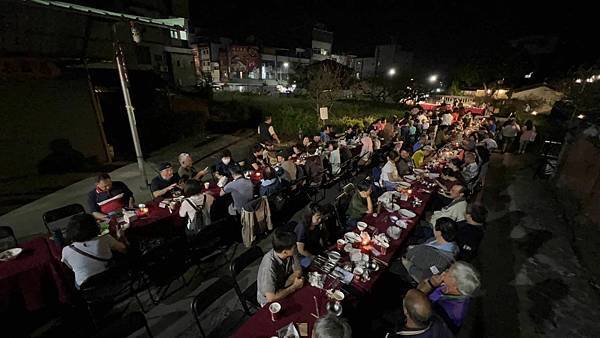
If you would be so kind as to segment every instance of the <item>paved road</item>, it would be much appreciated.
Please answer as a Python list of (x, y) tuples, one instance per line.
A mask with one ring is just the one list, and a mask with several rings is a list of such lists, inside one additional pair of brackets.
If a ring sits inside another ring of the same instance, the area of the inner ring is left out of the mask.
[[(169, 161), (177, 166), (177, 157), (180, 152), (189, 152), (195, 160), (202, 159), (195, 166), (200, 169), (215, 163), (219, 157), (218, 152), (227, 147), (231, 149), (234, 158), (245, 158), (248, 154), (248, 150), (254, 142), (254, 132), (245, 130), (231, 135), (217, 135), (209, 142), (204, 142), (196, 138), (189, 138), (167, 146), (152, 154), (146, 162), (146, 172), (149, 181), (156, 175), (156, 169), (161, 161)], [(73, 203), (79, 203), (85, 206), (87, 193), (94, 187), (94, 174), (90, 173), (88, 177), (64, 188), (49, 194), (10, 212), (0, 217), (1, 222), (12, 226), (18, 238), (26, 238), (46, 231), (42, 221), (42, 215), (46, 211)], [(130, 163), (109, 173), (113, 179), (125, 182), (132, 191), (137, 201), (146, 201), (151, 199), (150, 191), (144, 187), (144, 183), (140, 176), (136, 163)]]
[(473, 309), (468, 331), (461, 332), (460, 337), (600, 337), (600, 326), (596, 323), (600, 315), (599, 296), (588, 282), (589, 274), (580, 264), (571, 246), (569, 225), (563, 216), (563, 206), (552, 185), (546, 181), (532, 180), (533, 170), (532, 159), (524, 155), (494, 154), (483, 199), (490, 212), (488, 219), (488, 229), (476, 264), (481, 271), (483, 283), (482, 295), (477, 301)]

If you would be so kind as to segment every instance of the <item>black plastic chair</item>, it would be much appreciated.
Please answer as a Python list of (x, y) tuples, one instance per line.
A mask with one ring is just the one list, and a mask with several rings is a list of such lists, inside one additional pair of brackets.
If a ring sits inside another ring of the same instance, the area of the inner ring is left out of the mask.
[(102, 320), (103, 316), (109, 313), (116, 305), (134, 298), (143, 312), (146, 311), (137, 293), (148, 290), (148, 285), (143, 276), (130, 267), (130, 263), (121, 263), (118, 265), (111, 266), (108, 270), (90, 277), (82, 284), (77, 292), (85, 304), (91, 323), (97, 328), (101, 327)]
[(45, 212), (42, 217), (45, 226), (46, 226), (48, 233), (52, 236), (60, 243), (64, 245), (69, 244), (65, 241), (66, 237), (66, 231), (68, 222), (71, 216), (85, 213), (85, 210), (81, 204), (71, 204), (62, 207)]
[(232, 288), (232, 282), (229, 277), (225, 276), (220, 278), (215, 282), (195, 296), (191, 304), (192, 313), (200, 331), (202, 337), (207, 337), (201, 325), (200, 318), (200, 314), (204, 312), (208, 307), (220, 298)]
[(353, 191), (348, 190), (343, 192), (336, 197), (334, 204), (334, 209), (336, 216), (336, 220), (341, 230), (346, 228), (346, 212), (349, 206), (350, 202), (352, 198)]
[(14, 233), (13, 229), (9, 226), (0, 226), (0, 240), (11, 239), (12, 239), (12, 242), (7, 249), (10, 248), (15, 247), (19, 244)]
[(111, 322), (104, 328), (92, 335), (93, 338), (124, 338), (131, 335), (140, 329), (145, 328), (147, 335), (151, 338), (153, 337), (145, 317), (141, 312), (132, 312)]
[[(184, 277), (184, 273), (188, 270), (188, 262), (187, 258), (188, 250), (188, 244), (184, 238), (177, 237), (169, 240), (163, 244), (143, 254), (141, 258), (141, 268), (150, 283), (152, 287), (156, 288), (157, 298), (154, 298), (151, 289), (149, 292), (152, 300), (156, 305), (161, 300), (166, 298), (182, 288), (188, 283)], [(184, 284), (168, 293), (173, 282), (178, 279)]]
[(245, 268), (258, 259), (263, 257), (264, 254), (261, 248), (257, 246), (253, 246), (242, 254), (233, 260), (229, 267), (232, 275), (234, 288), (245, 313), (251, 317), (250, 306), (256, 309), (260, 307), (256, 298), (257, 292), (257, 282), (255, 281), (243, 290), (240, 287), (237, 281), (237, 277)]

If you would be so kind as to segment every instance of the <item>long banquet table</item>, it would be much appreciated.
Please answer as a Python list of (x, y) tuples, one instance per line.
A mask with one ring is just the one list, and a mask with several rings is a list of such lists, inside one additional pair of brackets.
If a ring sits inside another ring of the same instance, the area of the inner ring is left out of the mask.
[[(316, 312), (313, 296), (316, 296), (320, 306), (320, 315), (326, 314), (325, 305), (327, 298), (323, 290), (305, 284), (303, 288), (284, 299), (280, 301), (284, 310), (282, 317), (274, 323), (271, 319), (267, 304), (249, 319), (236, 331), (232, 337), (259, 338), (277, 336), (277, 330), (292, 323), (308, 323), (308, 337), (312, 336), (312, 329), (316, 318), (310, 314)], [(413, 195), (406, 201), (399, 201), (400, 207), (414, 212), (416, 216), (411, 219), (404, 219), (408, 227), (402, 231), (400, 237), (396, 240), (391, 240), (390, 245), (385, 255), (380, 255), (377, 259), (387, 265), (380, 264), (380, 269), (372, 274), (370, 280), (363, 282), (354, 277), (349, 286), (343, 286), (342, 289), (352, 287), (355, 291), (352, 295), (366, 295), (375, 287), (377, 282), (387, 269), (387, 267), (405, 244), (408, 237), (423, 215), (426, 208), (431, 199), (433, 191), (427, 188), (419, 182), (415, 181), (412, 185)], [(385, 232), (392, 223), (390, 216), (396, 216), (402, 219), (398, 211), (390, 212), (383, 210), (374, 217), (370, 215), (364, 216), (363, 221), (369, 225), (366, 231), (371, 232), (375, 229), (380, 232)], [(414, 196), (422, 200), (422, 204), (416, 208), (412, 206), (411, 201)]]

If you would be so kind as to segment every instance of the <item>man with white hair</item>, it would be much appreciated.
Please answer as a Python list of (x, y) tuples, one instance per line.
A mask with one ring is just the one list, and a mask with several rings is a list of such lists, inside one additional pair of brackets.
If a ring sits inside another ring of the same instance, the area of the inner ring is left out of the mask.
[(351, 338), (352, 334), (349, 324), (345, 321), (332, 314), (328, 314), (315, 322), (312, 334), (312, 338)]
[(444, 272), (423, 281), (418, 285), (418, 289), (427, 294), (432, 304), (442, 310), (440, 314), (446, 321), (446, 323), (452, 331), (456, 333), (464, 321), (470, 305), (470, 300), (479, 288), (481, 283), (479, 275), (472, 265), (462, 261), (458, 261), (453, 264)]
[(181, 153), (178, 157), (178, 161), (180, 165), (178, 170), (178, 174), (182, 179), (186, 180), (190, 179), (199, 180), (208, 173), (208, 167), (199, 172), (194, 168), (193, 163), (193, 159), (189, 153)]

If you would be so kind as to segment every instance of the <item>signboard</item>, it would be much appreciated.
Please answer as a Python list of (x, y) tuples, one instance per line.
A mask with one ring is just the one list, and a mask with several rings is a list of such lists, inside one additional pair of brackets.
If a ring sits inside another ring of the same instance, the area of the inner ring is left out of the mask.
[(320, 115), (320, 119), (323, 120), (327, 120), (328, 118), (328, 108), (326, 107), (322, 107), (319, 109)]

